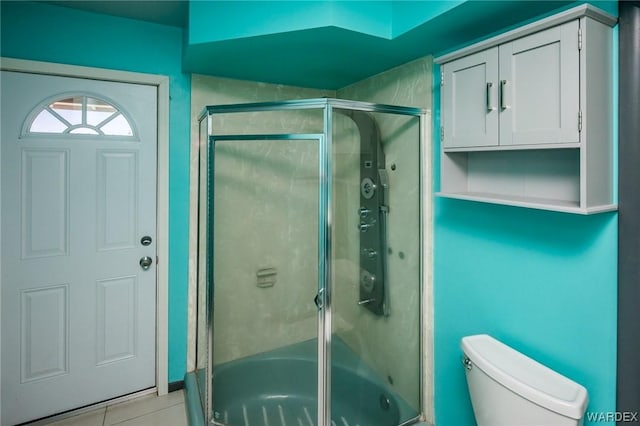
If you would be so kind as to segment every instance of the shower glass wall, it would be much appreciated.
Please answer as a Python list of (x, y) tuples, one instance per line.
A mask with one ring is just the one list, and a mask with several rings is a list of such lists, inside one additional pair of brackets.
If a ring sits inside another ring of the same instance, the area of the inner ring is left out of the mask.
[(422, 413), (421, 382), (422, 236), (421, 209), (421, 148), (428, 123), (425, 110), (326, 98), (268, 103), (209, 106), (200, 119), (200, 192), (196, 378), (205, 423), (231, 426), (280, 425), (394, 426), (416, 422)]

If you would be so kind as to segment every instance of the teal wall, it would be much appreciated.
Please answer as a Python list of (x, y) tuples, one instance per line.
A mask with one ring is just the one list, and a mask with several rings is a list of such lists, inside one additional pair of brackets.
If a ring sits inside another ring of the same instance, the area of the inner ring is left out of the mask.
[(460, 339), (467, 334), (487, 333), (580, 383), (588, 389), (590, 401), (588, 412), (615, 411), (616, 368), (617, 262), (617, 213), (582, 216), (452, 200), (436, 199), (435, 211), (434, 305), (435, 309), (435, 413), (438, 426), (473, 425), (473, 415), (460, 360)]
[[(381, 38), (390, 39), (398, 36), (440, 15), (464, 2), (464, 0), (430, 1), (399, 1), (363, 0), (355, 1), (333, 0), (273, 1), (241, 1), (194, 1), (189, 4), (189, 20), (188, 43), (193, 44), (257, 36), (326, 27), (337, 27)], [(336, 51), (333, 55), (340, 55), (341, 51)]]
[[(461, 360), (460, 338), (467, 335), (487, 333), (585, 386), (589, 393), (588, 412), (614, 412), (616, 407), (617, 281), (617, 212), (585, 216), (440, 198), (435, 198), (434, 227), (434, 324), (435, 416), (437, 426), (475, 425)], [(434, 65), (434, 129), (440, 128), (439, 94), (440, 67)], [(439, 167), (440, 149), (439, 132), (434, 132), (435, 176), (435, 192), (440, 188)], [(614, 106), (613, 116), (617, 118), (617, 28), (614, 32)], [(601, 2), (597, 5), (616, 15), (616, 2)], [(617, 128), (614, 132), (614, 154), (617, 153)], [(597, 424), (585, 420), (585, 426)]]
[(170, 202), (169, 211), (169, 382), (182, 380), (186, 369), (188, 234), (189, 141), (190, 76), (181, 73), (182, 41), (182, 29), (85, 12), (39, 3), (1, 1), (1, 40), (0, 55), (6, 57), (167, 75), (170, 79), (170, 101), (169, 194)]

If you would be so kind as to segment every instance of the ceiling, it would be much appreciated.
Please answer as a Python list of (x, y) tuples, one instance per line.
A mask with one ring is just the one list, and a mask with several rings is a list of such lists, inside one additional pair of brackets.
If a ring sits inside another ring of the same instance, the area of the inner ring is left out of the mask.
[(139, 20), (177, 27), (186, 27), (188, 20), (188, 0), (47, 0), (42, 2), (91, 12), (103, 14)]
[[(457, 0), (385, 1), (392, 9), (402, 4), (405, 22), (412, 22), (396, 34), (376, 34), (376, 24), (386, 28), (396, 24), (393, 17), (375, 16), (373, 10), (385, 2), (325, 0), (306, 3), (302, 1), (244, 1), (192, 0), (193, 21), (189, 22), (189, 0), (49, 0), (45, 3), (93, 12), (184, 28), (183, 71), (239, 79), (325, 89), (338, 89), (428, 54), (440, 54), (504, 30), (528, 20), (574, 3), (568, 0), (530, 1), (508, 0)], [(314, 5), (321, 7), (333, 4), (334, 9), (329, 21), (306, 10)], [(214, 8), (210, 14), (193, 13), (204, 6)], [(307, 14), (306, 18), (291, 12), (296, 7)], [(281, 8), (279, 16), (269, 9), (271, 2), (274, 9)], [(369, 20), (364, 31), (360, 21)], [(350, 15), (341, 9), (354, 9)], [(433, 10), (426, 14), (425, 7)]]
[[(324, 89), (339, 89), (374, 75), (430, 54), (439, 54), (487, 36), (569, 4), (567, 0), (537, 1), (508, 0), (492, 1), (476, 0), (459, 2), (433, 0), (429, 2), (403, 2), (417, 8), (425, 4), (447, 3), (448, 7), (440, 8), (434, 13), (423, 8), (421, 19), (405, 31), (392, 34), (372, 31), (373, 25), (350, 26), (348, 22), (323, 22), (318, 10), (305, 23), (303, 14), (297, 12), (295, 20), (265, 9), (264, 14), (270, 18), (268, 24), (256, 12), (253, 26), (247, 16), (250, 12), (238, 11), (236, 20), (228, 9), (222, 15), (230, 22), (244, 22), (240, 29), (227, 28), (227, 34), (223, 34), (224, 21), (217, 26), (215, 13), (196, 13), (189, 29), (189, 42), (184, 48), (183, 67), (191, 72), (233, 78)], [(206, 16), (205, 31), (209, 31), (210, 38), (193, 36), (201, 16)], [(374, 14), (364, 6), (354, 19)], [(373, 16), (370, 21), (384, 24), (385, 17)], [(395, 27), (397, 22), (393, 21), (391, 27)], [(365, 0), (361, 4), (372, 3)]]

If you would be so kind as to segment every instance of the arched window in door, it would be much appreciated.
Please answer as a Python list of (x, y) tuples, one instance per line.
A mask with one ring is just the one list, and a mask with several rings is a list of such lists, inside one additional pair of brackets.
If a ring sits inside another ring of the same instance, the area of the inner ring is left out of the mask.
[(135, 128), (125, 112), (113, 103), (89, 94), (64, 94), (43, 102), (36, 107), (26, 120), (22, 135), (26, 136), (42, 134), (51, 135), (62, 135), (103, 136), (130, 139), (137, 139)]

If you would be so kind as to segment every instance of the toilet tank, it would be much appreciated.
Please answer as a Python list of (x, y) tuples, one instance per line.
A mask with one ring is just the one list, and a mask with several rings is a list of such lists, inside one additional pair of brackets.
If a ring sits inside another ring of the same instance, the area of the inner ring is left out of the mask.
[(465, 357), (464, 362), (467, 381), (476, 420), (478, 426), (572, 426), (582, 425), (588, 399), (587, 390), (582, 386), (489, 336), (484, 334), (464, 337), (461, 344)]

